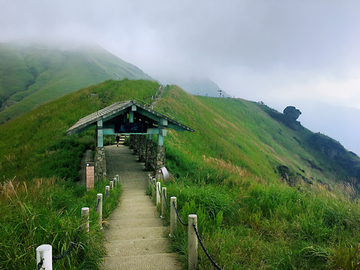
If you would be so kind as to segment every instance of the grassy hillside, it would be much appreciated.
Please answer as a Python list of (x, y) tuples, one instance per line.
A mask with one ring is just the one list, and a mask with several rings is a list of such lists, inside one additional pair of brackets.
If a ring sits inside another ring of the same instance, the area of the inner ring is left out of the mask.
[[(200, 233), (211, 255), (223, 269), (356, 269), (349, 266), (360, 261), (357, 251), (360, 215), (357, 192), (350, 184), (344, 184), (343, 180), (347, 180), (348, 174), (323, 152), (307, 144), (308, 140), (313, 134), (304, 128), (296, 131), (273, 119), (255, 103), (236, 99), (218, 99), (192, 96), (175, 87), (171, 87), (164, 97), (158, 104), (158, 109), (195, 129), (195, 133), (170, 132), (166, 139), (167, 168), (175, 175), (174, 183), (168, 184), (168, 196), (177, 196), (180, 210), (183, 220), (187, 220), (187, 214), (198, 213)], [(188, 229), (181, 226), (173, 241), (174, 249), (183, 255), (186, 264), (187, 248), (185, 241)], [(211, 265), (203, 252), (199, 251), (201, 269), (211, 269)]]
[[(118, 101), (134, 99), (149, 101), (159, 88), (157, 83), (143, 80), (131, 81), (126, 79), (121, 81), (108, 80), (96, 86), (91, 86), (46, 104), (42, 105), (28, 113), (0, 126), (0, 228), (2, 232), (0, 236), (0, 269), (35, 269), (35, 250), (37, 246), (46, 243), (53, 245), (53, 256), (61, 255), (67, 250), (77, 231), (80, 223), (80, 208), (87, 206), (91, 208), (91, 229), (90, 234), (80, 233), (78, 240), (80, 244), (75, 247), (71, 254), (54, 265), (54, 269), (98, 269), (98, 264), (104, 254), (104, 248), (102, 244), (102, 232), (96, 224), (96, 216), (94, 212), (96, 204), (96, 194), (104, 191), (105, 185), (109, 185), (108, 181), (101, 181), (96, 184), (96, 189), (90, 192), (86, 192), (85, 187), (76, 187), (74, 180), (77, 180), (81, 157), (86, 148), (94, 147), (94, 131), (90, 130), (79, 135), (68, 136), (65, 131), (79, 119), (95, 111)], [(112, 210), (116, 207), (121, 190), (119, 188), (111, 198), (107, 199), (104, 215), (109, 216)]]
[[(192, 96), (176, 86), (168, 86), (165, 95), (157, 104), (157, 110), (195, 129), (194, 133), (169, 131), (165, 139), (167, 166), (175, 178), (168, 185), (168, 197), (177, 196), (180, 215), (186, 220), (188, 214), (197, 213), (199, 222), (199, 232), (210, 254), (223, 269), (353, 269), (360, 260), (357, 247), (360, 236), (360, 214), (357, 191), (349, 184), (344, 184), (349, 175), (342, 166), (338, 166), (323, 148), (318, 149), (309, 143), (314, 134), (304, 128), (295, 130), (274, 119), (255, 103), (237, 99), (223, 99)], [(45, 241), (52, 242), (56, 256), (66, 250), (78, 227), (79, 221), (78, 210), (85, 204), (94, 209), (95, 203), (88, 192), (73, 185), (82, 152), (93, 145), (94, 130), (90, 130), (79, 135), (66, 135), (65, 131), (80, 118), (115, 102), (134, 98), (149, 101), (159, 88), (157, 82), (124, 80), (116, 81), (109, 80), (95, 86), (90, 86), (39, 107), (26, 114), (0, 126), (0, 170), (1, 174), (0, 199), (0, 250), (0, 269), (34, 269), (34, 249)], [(98, 263), (104, 254), (102, 245), (95, 245), (95, 240), (101, 240), (101, 231), (95, 228), (89, 236), (80, 234), (79, 244), (70, 258), (59, 263), (55, 269), (98, 269)], [(187, 247), (187, 228), (178, 225), (178, 231), (172, 239), (174, 251), (178, 251), (186, 269)], [(199, 249), (200, 269), (212, 269), (203, 252)], [(115, 208), (117, 200), (115, 196), (111, 205)], [(104, 190), (100, 184), (97, 190)]]
[(99, 83), (108, 79), (152, 79), (136, 67), (116, 57), (100, 47), (95, 45), (82, 45), (71, 47), (68, 45), (64, 46), (56, 45), (24, 45), (4, 43), (0, 43), (0, 124), (24, 113), (44, 103), (75, 91), (83, 87)]

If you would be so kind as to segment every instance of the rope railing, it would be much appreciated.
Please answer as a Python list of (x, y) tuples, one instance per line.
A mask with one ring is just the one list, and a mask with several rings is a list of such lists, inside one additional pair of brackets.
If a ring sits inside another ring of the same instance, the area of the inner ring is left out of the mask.
[(95, 212), (99, 211), (98, 210), (98, 209), (100, 202), (100, 198), (98, 198), (96, 207)]
[(180, 216), (179, 215), (177, 208), (175, 204), (175, 202), (173, 202), (173, 205), (178, 219), (183, 226), (188, 226), (188, 224), (183, 222)]
[(170, 205), (168, 204), (165, 192), (165, 190), (163, 190), (163, 194), (164, 200), (168, 208), (169, 207), (170, 209)]
[(77, 240), (81, 229), (83, 224), (84, 218), (81, 220), (81, 223), (77, 231), (77, 235), (76, 233), (73, 243), (72, 241), (68, 249), (64, 254), (57, 256), (52, 256), (52, 259), (53, 261), (62, 259), (68, 255), (72, 250), (77, 243)]
[[(196, 238), (199, 241), (202, 248), (205, 254), (215, 269), (220, 270), (222, 270), (216, 263), (207, 250), (202, 241), (198, 231), (197, 226), (193, 221), (192, 226), (189, 226), (190, 220), (190, 216), (197, 216), (195, 215), (189, 215), (189, 223), (185, 223), (181, 218), (179, 214), (178, 210), (176, 206), (176, 197), (172, 197), (172, 204), (173, 208), (175, 211), (177, 218), (179, 221), (183, 226), (192, 227), (194, 232), (195, 232)], [(197, 269), (197, 250), (196, 253), (196, 259), (190, 259), (190, 256), (194, 257), (194, 254), (191, 255), (189, 250), (189, 269)], [(171, 208), (171, 204), (168, 204), (166, 194), (166, 188), (163, 188), (163, 196), (159, 195), (165, 203), (167, 207)], [(172, 218), (170, 217), (170, 231), (171, 231), (175, 230), (172, 228), (176, 228), (176, 223), (175, 225), (171, 224), (172, 222)], [(149, 174), (149, 180), (152, 179)], [(157, 189), (160, 191), (160, 189), (156, 188)], [(173, 232), (171, 232), (170, 237), (171, 235)], [(164, 213), (162, 213), (163, 217)], [(189, 241), (190, 243), (190, 239), (189, 237)], [(157, 187), (156, 184), (155, 187)], [(190, 230), (189, 233), (190, 235)], [(196, 262), (193, 261), (195, 260)]]
[[(78, 239), (80, 232), (82, 228), (89, 232), (89, 208), (84, 206), (81, 210), (82, 219), (81, 220), (80, 225), (73, 240), (68, 248), (63, 254), (56, 256), (52, 256), (52, 249), (51, 245), (44, 244), (37, 247), (36, 252), (37, 270), (45, 269), (44, 270), (52, 269), (52, 262), (60, 260), (64, 258), (71, 253), (71, 252), (77, 244)], [(99, 217), (99, 223), (102, 228), (102, 221), (103, 193), (97, 194), (97, 198), (95, 210), (95, 213), (98, 213)], [(109, 186), (106, 186), (105, 193), (105, 200), (109, 196), (110, 192)], [(114, 184), (113, 187), (117, 187)]]
[(198, 240), (204, 252), (212, 264), (217, 270), (221, 270), (221, 269), (212, 258), (205, 247), (200, 237), (195, 224), (193, 223), (192, 225), (193, 227)]

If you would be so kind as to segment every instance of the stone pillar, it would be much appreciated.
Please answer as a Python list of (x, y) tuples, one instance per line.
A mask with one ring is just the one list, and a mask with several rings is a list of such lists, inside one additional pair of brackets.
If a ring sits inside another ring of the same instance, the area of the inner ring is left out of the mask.
[(95, 154), (95, 180), (99, 180), (103, 177), (106, 177), (106, 163), (105, 152), (105, 148), (103, 147), (96, 147)]
[(151, 170), (155, 169), (154, 162), (154, 147), (153, 138), (151, 134), (148, 136), (148, 140), (146, 142), (146, 151), (145, 166), (146, 170)]
[(138, 155), (139, 153), (139, 142), (140, 144), (139, 136), (137, 135), (133, 135), (134, 137), (133, 152), (134, 155)]
[(146, 158), (146, 135), (139, 135), (139, 161), (141, 162), (145, 162)]
[(157, 145), (156, 162), (156, 169), (158, 169), (165, 166), (165, 146), (163, 145)]
[(135, 135), (130, 135), (130, 140), (129, 138), (130, 142), (130, 147), (128, 148), (133, 149), (134, 149), (134, 145)]

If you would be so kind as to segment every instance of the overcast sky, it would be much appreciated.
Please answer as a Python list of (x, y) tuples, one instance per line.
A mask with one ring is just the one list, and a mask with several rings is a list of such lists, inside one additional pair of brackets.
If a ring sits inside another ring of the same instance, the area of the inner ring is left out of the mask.
[[(0, 42), (20, 38), (32, 38), (86, 40), (95, 42), (122, 59), (135, 65), (154, 78), (167, 84), (176, 76), (206, 75), (230, 95), (254, 101), (262, 101), (281, 112), (287, 105), (294, 105), (304, 113), (299, 119), (305, 126), (304, 121), (314, 130), (318, 125), (313, 117), (305, 116), (308, 105), (320, 101), (327, 105), (360, 108), (360, 1), (304, 0), (246, 0), (226, 1), (196, 0), (160, 1), (130, 0), (126, 1), (92, 0), (63, 0), (59, 1), (39, 0), (0, 0)], [(354, 146), (336, 136), (350, 151)], [(360, 154), (360, 143), (354, 151)], [(352, 124), (360, 127), (358, 122)]]

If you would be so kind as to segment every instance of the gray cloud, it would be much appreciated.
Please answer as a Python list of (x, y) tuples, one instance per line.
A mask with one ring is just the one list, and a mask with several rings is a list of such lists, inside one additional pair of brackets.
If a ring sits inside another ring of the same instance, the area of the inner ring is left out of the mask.
[(133, 1), (64, 0), (60, 1), (36, 0), (0, 0), (0, 41), (27, 38), (96, 42), (121, 58), (138, 66), (151, 76), (165, 83), (171, 83), (174, 77), (197, 74), (207, 75), (229, 94), (255, 101), (261, 100), (280, 111), (288, 105), (306, 104), (306, 101), (320, 101), (329, 104), (360, 108), (360, 52), (358, 48), (360, 41), (359, 31), (360, 27), (360, 2), (353, 0), (344, 1), (326, 0), (289, 1), (285, 0), (270, 1), (266, 0), (234, 0), (216, 1), (212, 0), (152, 1), (139, 0)]

